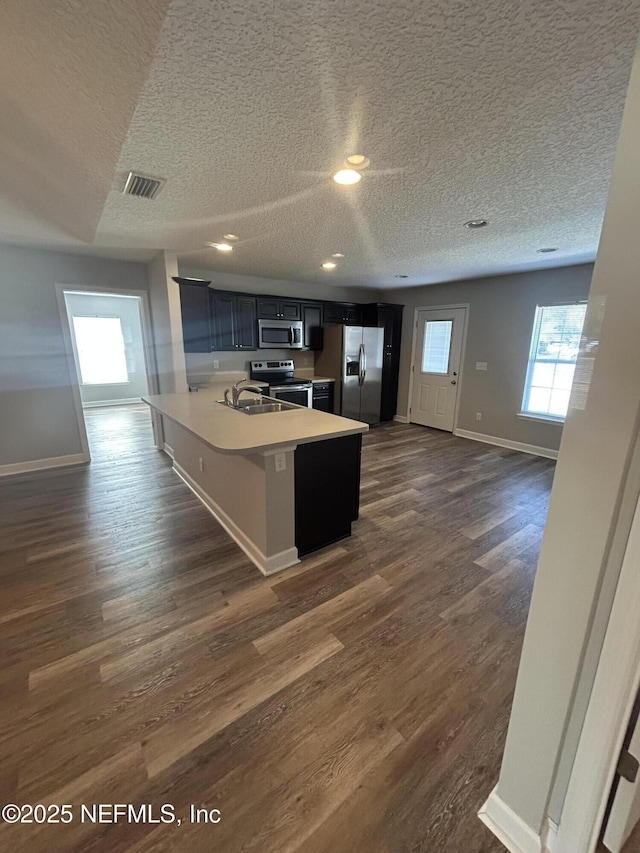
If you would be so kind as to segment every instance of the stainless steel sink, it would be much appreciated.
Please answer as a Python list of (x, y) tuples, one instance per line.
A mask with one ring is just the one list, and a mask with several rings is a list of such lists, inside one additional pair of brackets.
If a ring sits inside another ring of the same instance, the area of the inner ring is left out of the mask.
[(271, 398), (264, 398), (260, 399), (254, 398), (249, 399), (245, 398), (238, 401), (238, 405), (235, 407), (222, 400), (218, 402), (232, 409), (251, 415), (267, 413), (279, 412), (292, 409), (300, 408), (299, 406), (282, 401), (278, 401)]

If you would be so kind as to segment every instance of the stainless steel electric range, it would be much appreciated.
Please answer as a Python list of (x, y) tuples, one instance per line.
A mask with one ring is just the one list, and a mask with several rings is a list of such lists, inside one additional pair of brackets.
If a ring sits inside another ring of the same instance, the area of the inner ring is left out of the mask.
[(313, 391), (312, 381), (294, 377), (294, 362), (290, 360), (262, 360), (249, 362), (251, 366), (250, 379), (268, 383), (268, 395), (277, 399), (312, 408)]

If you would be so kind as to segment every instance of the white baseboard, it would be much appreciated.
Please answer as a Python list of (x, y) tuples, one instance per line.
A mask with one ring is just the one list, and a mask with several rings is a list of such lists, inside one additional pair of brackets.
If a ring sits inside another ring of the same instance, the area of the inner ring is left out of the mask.
[(84, 409), (126, 405), (138, 404), (138, 403), (142, 402), (140, 397), (134, 398), (127, 398), (104, 401), (82, 402), (82, 408)]
[(409, 419), (407, 417), (399, 415), (395, 415), (393, 418), (393, 422), (394, 421), (405, 424), (409, 423)]
[(163, 445), (163, 449), (166, 454), (174, 461), (175, 457), (174, 449), (164, 441)]
[(293, 547), (269, 556), (265, 555), (261, 550), (238, 526), (216, 502), (205, 492), (201, 488), (181, 466), (174, 460), (173, 467), (176, 472), (247, 556), (266, 577), (296, 564), (300, 563), (297, 548)]
[(455, 429), (453, 434), (457, 436), (481, 442), (551, 459), (557, 460), (558, 456), (558, 451), (542, 447), (492, 436), (462, 429)]
[(494, 789), (478, 813), (479, 818), (511, 853), (550, 853), (549, 849), (544, 846), (541, 837), (513, 811), (497, 794), (497, 788)]
[(80, 453), (35, 460), (26, 462), (7, 464), (0, 466), (0, 477), (29, 473), (64, 467), (74, 466), (90, 462), (89, 454)]

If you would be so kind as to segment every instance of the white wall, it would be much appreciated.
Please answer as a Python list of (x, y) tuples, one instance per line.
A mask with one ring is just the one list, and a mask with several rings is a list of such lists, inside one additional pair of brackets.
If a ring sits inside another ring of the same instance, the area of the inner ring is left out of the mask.
[[(521, 407), (536, 305), (587, 299), (593, 266), (583, 265), (420, 287), (386, 291), (383, 295), (384, 301), (404, 303), (398, 406), (398, 415), (407, 415), (414, 319), (415, 308), (466, 303), (470, 304), (466, 346), (461, 378), (457, 428), (554, 450), (558, 450), (563, 426), (552, 423), (541, 423), (516, 417)], [(487, 371), (477, 371), (474, 364), (478, 361), (488, 363)], [(475, 412), (482, 412), (482, 420), (477, 422)]]
[(629, 477), (629, 462), (637, 440), (640, 411), (640, 296), (639, 284), (640, 252), (637, 230), (640, 212), (640, 54), (635, 56), (598, 255), (595, 264), (585, 328), (586, 340), (575, 372), (578, 379), (564, 431), (524, 644), (497, 794), (535, 833), (546, 816), (558, 820), (606, 626), (631, 517), (624, 507), (638, 499), (639, 480)]
[(55, 284), (95, 286), (97, 290), (112, 288), (147, 289), (147, 265), (57, 252), (44, 251), (0, 245), (0, 466), (79, 454), (82, 450), (71, 388), (71, 379), (63, 342), (61, 321), (56, 298)]
[[(70, 316), (87, 316), (116, 317), (120, 319), (124, 341), (128, 378), (127, 382), (95, 385), (80, 384), (80, 393), (83, 404), (109, 403), (115, 400), (133, 399), (137, 400), (148, 392), (144, 345), (141, 324), (139, 298), (112, 294), (77, 293), (65, 293), (65, 300)], [(73, 335), (73, 320), (70, 324)]]

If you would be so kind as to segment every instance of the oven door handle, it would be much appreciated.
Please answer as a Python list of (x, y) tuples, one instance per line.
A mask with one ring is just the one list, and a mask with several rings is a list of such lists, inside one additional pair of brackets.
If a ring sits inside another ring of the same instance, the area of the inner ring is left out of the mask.
[(289, 344), (292, 345), (294, 344), (294, 331), (293, 326), (289, 326)]

